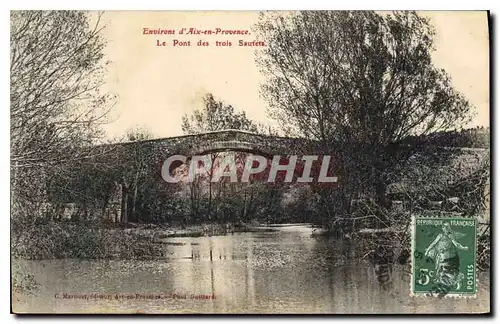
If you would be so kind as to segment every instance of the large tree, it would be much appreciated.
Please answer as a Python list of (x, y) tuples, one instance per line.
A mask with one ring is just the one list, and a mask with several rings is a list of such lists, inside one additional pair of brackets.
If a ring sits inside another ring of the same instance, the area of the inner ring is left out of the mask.
[(383, 13), (356, 11), (306, 11), (302, 12), (263, 14), (255, 29), (260, 37), (266, 40), (268, 46), (258, 52), (257, 61), (266, 79), (261, 92), (269, 104), (271, 117), (288, 121), (289, 131), (301, 136), (316, 139), (322, 143), (325, 151), (334, 151), (341, 156), (343, 188), (347, 197), (361, 192), (375, 194), (381, 204), (385, 203), (384, 197), (388, 181), (389, 171), (397, 161), (409, 157), (416, 146), (414, 142), (401, 143), (411, 135), (424, 135), (438, 131), (456, 128), (470, 120), (471, 107), (465, 98), (453, 88), (450, 77), (445, 71), (434, 66), (431, 57), (435, 32), (429, 20), (414, 12)]
[[(48, 175), (56, 173), (60, 176), (66, 174), (71, 177), (68, 166), (92, 154), (92, 149), (88, 149), (102, 136), (99, 125), (105, 121), (106, 112), (110, 109), (113, 97), (100, 92), (106, 65), (103, 53), (105, 42), (101, 35), (101, 14), (94, 14), (91, 18), (87, 12), (71, 11), (11, 11), (10, 62), (10, 107), (11, 129), (11, 159), (13, 203), (22, 209), (30, 205), (35, 208), (46, 200), (46, 185)], [(28, 214), (35, 216), (38, 212), (32, 209)]]

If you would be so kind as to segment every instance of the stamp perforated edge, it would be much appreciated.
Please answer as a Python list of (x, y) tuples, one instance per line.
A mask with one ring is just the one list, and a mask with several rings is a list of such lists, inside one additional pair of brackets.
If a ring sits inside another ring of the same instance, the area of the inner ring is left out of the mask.
[[(478, 274), (477, 261), (477, 250), (478, 246), (477, 237), (477, 231), (478, 221), (476, 217), (466, 218), (467, 217), (443, 216), (418, 216), (412, 215), (411, 220), (411, 262), (410, 287), (410, 297), (433, 298), (468, 299), (473, 299), (477, 298), (477, 293), (479, 286)], [(414, 262), (415, 244), (416, 218), (452, 218), (473, 219), (475, 222), (475, 236), (474, 240), (475, 248), (474, 252), (475, 254), (474, 261), (475, 273), (475, 277), (476, 281), (475, 290), (473, 294), (456, 293), (448, 293), (442, 297), (432, 296), (427, 293), (416, 293), (413, 291), (414, 275)]]

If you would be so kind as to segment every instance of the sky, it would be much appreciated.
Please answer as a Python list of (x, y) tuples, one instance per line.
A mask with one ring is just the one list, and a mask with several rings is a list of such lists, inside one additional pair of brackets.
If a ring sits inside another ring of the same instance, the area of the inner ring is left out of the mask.
[[(258, 122), (275, 126), (282, 122), (270, 120), (266, 114), (267, 104), (259, 95), (259, 86), (264, 80), (254, 62), (254, 52), (260, 48), (236, 46), (239, 40), (250, 42), (256, 39), (250, 29), (258, 19), (258, 12), (224, 12), (108, 11), (102, 16), (106, 27), (102, 34), (108, 42), (105, 52), (107, 60), (111, 61), (106, 79), (107, 83), (103, 90), (113, 92), (118, 98), (110, 117), (110, 123), (104, 126), (109, 138), (121, 137), (128, 129), (140, 127), (147, 130), (156, 138), (182, 135), (180, 123), (182, 116), (204, 106), (202, 99), (206, 93), (212, 93), (215, 97), (233, 105), (236, 109), (245, 111), (248, 117)], [(489, 47), (487, 17), (486, 12), (445, 11), (429, 12), (420, 13), (429, 17), (436, 29), (434, 64), (448, 72), (454, 85), (476, 108), (476, 115), (469, 126), (489, 126)], [(248, 35), (144, 35), (144, 28), (174, 30), (193, 27), (202, 30), (220, 28), (224, 30), (250, 30)], [(172, 46), (175, 39), (182, 41), (191, 41), (191, 46)], [(230, 47), (216, 46), (215, 41), (230, 41), (234, 45)], [(196, 46), (198, 40), (209, 41), (211, 46)], [(165, 42), (168, 46), (156, 46)]]

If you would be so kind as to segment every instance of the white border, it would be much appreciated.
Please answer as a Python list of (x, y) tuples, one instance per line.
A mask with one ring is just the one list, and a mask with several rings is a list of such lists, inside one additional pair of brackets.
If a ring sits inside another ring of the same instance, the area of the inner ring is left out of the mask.
[(286, 1), (277, 1), (274, 3), (268, 0), (257, 0), (245, 2), (241, 2), (225, 0), (219, 0), (205, 1), (201, 0), (185, 1), (164, 1), (154, 0), (132, 1), (109, 1), (89, 0), (81, 3), (77, 2), (61, 2), (52, 0), (40, 2), (36, 1), (19, 0), (9, 7), (12, 9), (76, 9), (99, 10), (318, 10), (322, 9), (335, 10), (486, 10), (491, 8), (495, 2), (487, 0), (465, 1), (458, 0), (451, 3), (432, 0), (423, 0), (416, 2), (407, 2), (392, 0), (380, 0), (375, 2), (367, 0), (357, 0), (330, 2), (318, 0), (300, 1), (296, 0)]
[[(280, 1), (276, 5), (267, 0), (256, 0), (249, 2), (242, 2), (226, 0), (206, 1), (201, 0), (179, 1), (153, 1), (149, 0), (135, 1), (116, 1), (88, 0), (84, 2), (65, 2), (54, 0), (34, 1), (19, 0), (9, 5), (7, 1), (1, 2), (0, 6), (5, 7), (2, 11), (2, 44), (9, 44), (9, 9), (71, 9), (146, 10), (150, 9), (175, 10), (185, 9), (196, 10), (208, 9), (239, 10), (292, 9), (386, 9), (449, 10), (478, 10), (491, 9), (494, 15), (500, 14), (500, 1), (477, 0), (473, 1), (457, 0), (450, 2), (427, 0), (404, 2), (396, 0), (380, 0), (375, 2), (368, 0), (357, 0), (328, 2), (320, 0), (298, 0)], [(10, 126), (8, 105), (9, 91), (9, 82), (8, 63), (9, 57), (8, 46), (4, 48), (2, 62), (4, 62), (5, 72), (1, 74), (4, 106), (0, 120), (0, 128), (4, 134), (0, 139), (0, 143), (4, 158), (2, 160), (2, 171), (0, 175), (1, 205), (7, 210), (10, 203), (9, 194), (10, 190), (9, 161), (9, 132)], [(7, 280), (7, 267), (3, 267), (4, 280), (0, 280), (3, 293), (1, 294), (3, 303), (2, 322), (10, 323), (17, 320), (26, 321), (30, 319), (17, 319), (9, 315), (10, 303), (10, 273)], [(1, 215), (1, 227), (9, 234), (0, 236), (4, 264), (10, 264), (10, 230), (9, 215)], [(437, 319), (425, 318), (425, 322), (454, 322), (455, 319), (441, 318)], [(118, 322), (113, 318), (92, 318), (96, 322)], [(193, 320), (186, 318), (166, 318), (166, 320), (183, 322)], [(500, 192), (495, 191), (491, 201), (500, 201)], [(500, 249), (494, 249), (496, 256), (491, 255), (491, 259), (500, 259)], [(52, 323), (54, 319), (50, 318), (40, 318), (41, 322)], [(494, 32), (494, 42), (498, 44), (498, 31)], [(87, 318), (74, 318), (73, 320), (86, 322)], [(133, 318), (140, 323), (146, 323), (143, 318)], [(498, 62), (498, 45), (495, 52), (495, 61)], [(497, 123), (500, 118), (500, 114), (496, 113), (494, 118)], [(500, 135), (496, 134), (494, 143), (500, 141)], [(489, 91), (498, 91), (498, 83)], [(267, 322), (268, 318), (259, 318), (259, 319)], [(497, 15), (495, 25), (499, 23)], [(496, 161), (493, 167), (497, 169)], [(62, 322), (68, 319), (62, 317)], [(385, 321), (384, 317), (378, 320)], [(497, 174), (493, 180), (497, 180)]]

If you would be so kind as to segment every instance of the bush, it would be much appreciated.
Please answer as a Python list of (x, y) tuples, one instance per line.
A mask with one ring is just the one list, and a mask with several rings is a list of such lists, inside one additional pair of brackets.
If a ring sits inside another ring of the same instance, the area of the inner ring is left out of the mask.
[(155, 242), (153, 234), (142, 234), (129, 232), (125, 229), (104, 229), (82, 224), (74, 224), (54, 222), (43, 224), (36, 224), (13, 236), (18, 238), (12, 242), (12, 258), (27, 259), (61, 259), (66, 258), (89, 259), (109, 259), (113, 258), (128, 259), (142, 259), (162, 256), (164, 251), (161, 244)]

